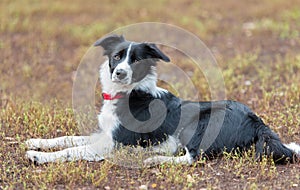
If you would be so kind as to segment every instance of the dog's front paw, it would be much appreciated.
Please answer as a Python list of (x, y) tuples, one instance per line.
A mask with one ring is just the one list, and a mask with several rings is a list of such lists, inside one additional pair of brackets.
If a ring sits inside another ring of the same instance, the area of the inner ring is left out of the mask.
[(25, 141), (25, 145), (26, 145), (28, 149), (32, 150), (36, 150), (40, 148), (41, 148), (41, 139), (29, 139)]
[(29, 161), (33, 162), (35, 164), (42, 164), (47, 162), (48, 161), (44, 158), (46, 157), (42, 155), (46, 153), (44, 153), (40, 152), (31, 150), (32, 151), (27, 151), (26, 154), (26, 158), (30, 160)]
[(33, 150), (44, 149), (51, 148), (51, 147), (47, 139), (29, 139), (25, 141), (25, 145), (26, 145), (28, 149)]

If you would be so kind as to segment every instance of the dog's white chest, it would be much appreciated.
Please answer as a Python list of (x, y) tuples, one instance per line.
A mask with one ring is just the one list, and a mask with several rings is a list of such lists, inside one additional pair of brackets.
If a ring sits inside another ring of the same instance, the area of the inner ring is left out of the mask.
[(102, 131), (111, 136), (112, 135), (112, 131), (116, 128), (119, 122), (115, 112), (116, 106), (114, 105), (114, 101), (105, 101), (102, 107), (101, 112), (98, 116), (99, 127), (100, 127)]

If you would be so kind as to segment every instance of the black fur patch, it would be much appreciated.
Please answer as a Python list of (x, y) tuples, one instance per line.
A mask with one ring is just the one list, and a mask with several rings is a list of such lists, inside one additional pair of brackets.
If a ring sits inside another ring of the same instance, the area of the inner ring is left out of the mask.
[[(177, 128), (180, 117), (180, 111), (181, 101), (173, 95), (169, 93), (164, 94), (159, 100), (163, 101), (167, 109), (167, 115), (162, 124), (153, 131), (145, 133), (136, 132), (139, 128), (148, 127), (147, 125), (141, 126), (138, 125), (139, 123), (135, 121), (146, 121), (150, 119), (149, 105), (155, 98), (150, 94), (140, 91), (135, 90), (130, 93), (130, 95), (122, 99), (120, 99), (116, 105), (117, 107), (117, 115), (120, 120), (121, 124), (113, 133), (113, 137), (116, 141), (125, 145), (139, 145), (145, 147), (152, 145), (157, 145), (165, 141), (168, 137), (168, 136), (173, 134)], [(159, 112), (162, 110), (153, 110), (156, 114), (151, 117), (160, 117), (161, 113)], [(127, 106), (129, 99), (129, 111)]]

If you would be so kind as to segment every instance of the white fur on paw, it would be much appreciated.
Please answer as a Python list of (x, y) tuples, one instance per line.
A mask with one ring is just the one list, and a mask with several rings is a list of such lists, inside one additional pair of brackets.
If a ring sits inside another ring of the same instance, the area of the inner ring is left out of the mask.
[(166, 160), (164, 156), (154, 156), (156, 157), (151, 157), (146, 159), (146, 160), (143, 161), (143, 164), (146, 166), (151, 166), (160, 164), (166, 161)]
[(41, 139), (29, 139), (25, 141), (25, 145), (26, 145), (28, 149), (32, 150), (36, 150), (40, 148), (41, 148)]
[(31, 150), (32, 151), (27, 151), (26, 153), (26, 157), (32, 162), (36, 164), (41, 164), (47, 162), (45, 158), (41, 155), (44, 153), (40, 152)]
[(144, 166), (152, 166), (153, 164), (152, 158), (147, 158), (147, 159), (143, 161)]

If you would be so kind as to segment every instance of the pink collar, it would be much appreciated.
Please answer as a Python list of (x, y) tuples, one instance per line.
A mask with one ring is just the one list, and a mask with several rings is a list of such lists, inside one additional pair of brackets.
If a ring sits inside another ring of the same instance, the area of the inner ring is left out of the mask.
[(114, 96), (113, 96), (110, 94), (106, 93), (102, 93), (102, 96), (104, 100), (112, 100), (119, 99), (125, 97), (120, 93), (118, 93)]

